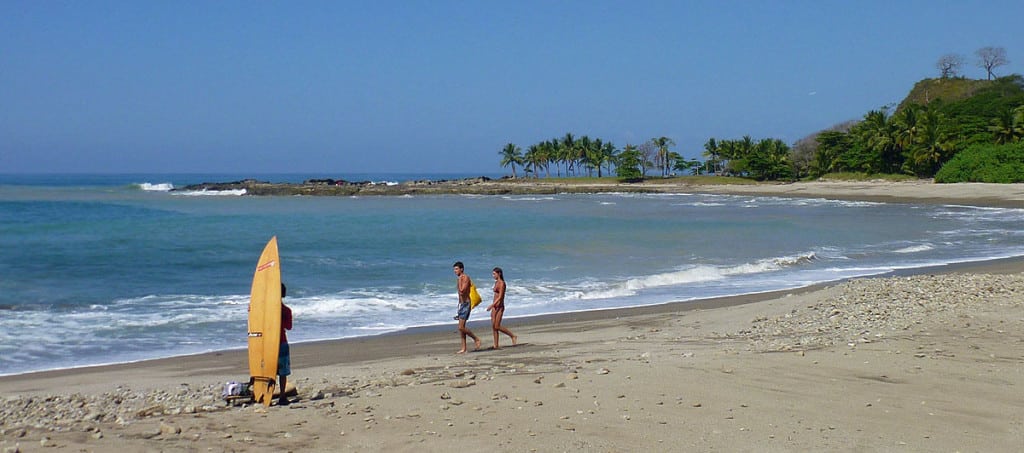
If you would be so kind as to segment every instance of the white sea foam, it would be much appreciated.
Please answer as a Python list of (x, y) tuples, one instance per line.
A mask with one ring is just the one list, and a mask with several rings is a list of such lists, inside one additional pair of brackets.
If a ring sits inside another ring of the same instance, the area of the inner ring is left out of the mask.
[(144, 191), (167, 192), (173, 190), (174, 187), (172, 183), (141, 183), (137, 185), (139, 189)]
[(715, 207), (726, 206), (726, 203), (712, 202), (707, 202), (697, 201), (697, 202), (678, 204), (678, 206), (704, 207)]
[(552, 196), (507, 196), (502, 198), (511, 201), (553, 201), (557, 199)]
[(904, 254), (917, 253), (932, 250), (935, 248), (932, 244), (921, 244), (919, 245), (910, 246), (898, 249), (893, 251), (895, 253)]
[(375, 324), (357, 327), (355, 330), (363, 331), (384, 332), (392, 332), (401, 330), (409, 327), (405, 325), (392, 324), (380, 323), (375, 323)]
[(586, 300), (616, 298), (634, 296), (642, 291), (657, 288), (724, 280), (730, 277), (771, 272), (794, 266), (798, 266), (816, 260), (816, 255), (813, 251), (802, 254), (764, 259), (755, 262), (729, 266), (696, 265), (685, 269), (629, 279), (624, 282), (610, 286), (601, 284), (593, 284), (588, 287), (567, 291), (562, 298), (567, 299), (581, 299)]
[(246, 189), (236, 189), (232, 190), (206, 190), (192, 191), (174, 192), (174, 194), (184, 196), (239, 196), (244, 195), (247, 193)]

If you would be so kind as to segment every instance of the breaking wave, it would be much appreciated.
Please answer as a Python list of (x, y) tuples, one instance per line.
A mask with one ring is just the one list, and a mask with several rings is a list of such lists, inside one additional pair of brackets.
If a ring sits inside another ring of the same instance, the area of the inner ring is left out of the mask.
[(142, 183), (134, 185), (134, 186), (141, 190), (145, 191), (162, 192), (166, 192), (170, 191), (174, 189), (173, 183)]

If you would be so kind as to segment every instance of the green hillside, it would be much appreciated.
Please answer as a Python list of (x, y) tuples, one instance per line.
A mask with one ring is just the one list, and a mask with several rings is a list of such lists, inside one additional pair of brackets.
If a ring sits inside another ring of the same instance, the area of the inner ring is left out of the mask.
[(941, 100), (946, 103), (960, 101), (971, 97), (981, 89), (992, 85), (996, 81), (986, 80), (978, 80), (962, 78), (931, 78), (918, 81), (904, 100), (897, 106), (897, 111), (901, 111), (908, 104), (928, 105), (937, 100)]
[[(1009, 145), (1019, 144), (1024, 137), (1024, 77), (1016, 74), (992, 80), (948, 79), (925, 79), (918, 82), (894, 112), (884, 108), (868, 112), (862, 119), (847, 130), (827, 130), (816, 134), (813, 145), (801, 147), (806, 168), (797, 168), (796, 174), (818, 177), (833, 173), (852, 172), (870, 174), (904, 174), (923, 178), (932, 177), (948, 162), (959, 155), (955, 165), (935, 179), (945, 182), (965, 181), (1018, 182), (1020, 177), (1014, 176), (1024, 168), (1020, 149)], [(972, 151), (959, 157), (964, 150)]]

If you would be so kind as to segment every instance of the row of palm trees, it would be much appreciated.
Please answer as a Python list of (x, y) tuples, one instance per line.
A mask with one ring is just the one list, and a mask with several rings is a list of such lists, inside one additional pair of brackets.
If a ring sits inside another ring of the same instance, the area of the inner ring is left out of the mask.
[(729, 139), (719, 140), (711, 137), (704, 145), (704, 157), (706, 157), (704, 172), (719, 175), (723, 174), (749, 177), (760, 180), (773, 180), (784, 179), (793, 177), (794, 173), (791, 163), (791, 147), (780, 139), (770, 138), (755, 140), (748, 135), (738, 139)]
[[(550, 177), (553, 166), (557, 176), (579, 176), (585, 172), (588, 176), (611, 174), (614, 167), (621, 176), (625, 174), (645, 176), (651, 168), (667, 176), (677, 169), (696, 173), (739, 175), (761, 180), (792, 179), (808, 175), (819, 176), (829, 173), (849, 171), (866, 173), (911, 174), (926, 177), (932, 176), (957, 152), (973, 140), (971, 130), (955, 120), (948, 119), (938, 108), (911, 104), (890, 115), (886, 108), (870, 111), (848, 131), (826, 131), (818, 134), (816, 151), (809, 167), (795, 164), (792, 147), (778, 139), (753, 140), (749, 135), (737, 140), (709, 139), (704, 146), (705, 162), (687, 161), (670, 149), (676, 143), (668, 137), (657, 137), (638, 145), (627, 144), (621, 152), (611, 141), (570, 134), (530, 145), (524, 154), (519, 146), (509, 142), (500, 152), (502, 167), (511, 167), (513, 177), (517, 177), (516, 166), (522, 167), (528, 175)], [(1024, 106), (1019, 106), (993, 119), (987, 130), (997, 144), (1013, 143), (1024, 140)], [(626, 165), (639, 167), (635, 173), (632, 168), (619, 168)]]
[(623, 164), (621, 157), (624, 152), (632, 153), (647, 150), (650, 156), (639, 160), (641, 174), (646, 174), (648, 167), (656, 167), (664, 177), (669, 174), (675, 162), (681, 159), (680, 155), (668, 149), (676, 143), (668, 137), (657, 137), (639, 146), (628, 144), (621, 152), (612, 142), (584, 135), (578, 137), (569, 132), (562, 137), (543, 141), (529, 146), (524, 153), (521, 148), (513, 143), (506, 144), (499, 152), (502, 167), (511, 167), (512, 177), (517, 178), (516, 166), (522, 167), (527, 174), (538, 178), (542, 171), (546, 177), (550, 177), (553, 165), (556, 176), (561, 177), (563, 168), (565, 176), (581, 176), (585, 171), (587, 176), (602, 177), (606, 174), (612, 174), (613, 169)]

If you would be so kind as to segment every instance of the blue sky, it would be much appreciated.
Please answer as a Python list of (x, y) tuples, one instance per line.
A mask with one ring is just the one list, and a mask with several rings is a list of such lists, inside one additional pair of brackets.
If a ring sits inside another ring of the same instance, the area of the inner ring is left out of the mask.
[(500, 172), (498, 152), (509, 141), (522, 147), (569, 132), (612, 141), (620, 147), (667, 135), (686, 158), (698, 157), (707, 138), (778, 138), (791, 143), (808, 134), (902, 99), (918, 80), (939, 75), (934, 63), (947, 52), (964, 55), (966, 76), (983, 79), (984, 71), (974, 66), (976, 49), (992, 45), (1006, 48), (1010, 64), (997, 69), (997, 74), (1024, 73), (1024, 2), (1018, 1), (560, 1), (246, 2), (5, 0), (0, 3), (0, 173), (49, 172), (291, 172), (325, 176), (358, 172)]

